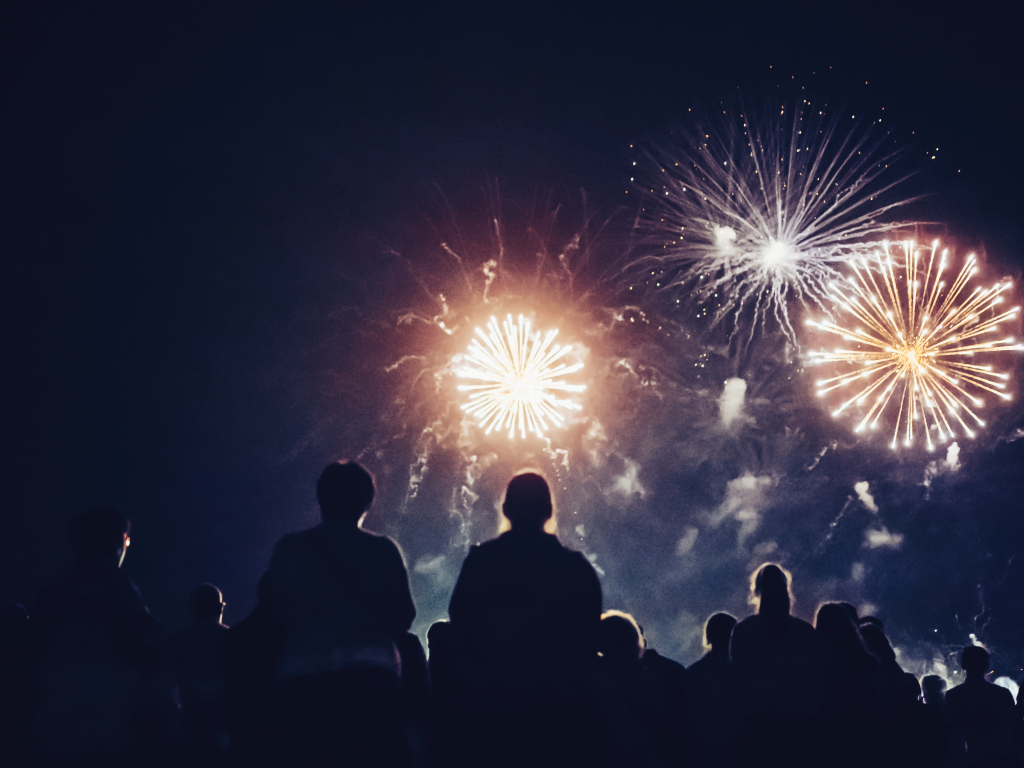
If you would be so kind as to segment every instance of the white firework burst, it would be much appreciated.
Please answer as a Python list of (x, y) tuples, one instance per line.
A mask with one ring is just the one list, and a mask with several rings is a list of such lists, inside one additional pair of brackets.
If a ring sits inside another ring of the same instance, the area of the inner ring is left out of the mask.
[(582, 363), (567, 364), (563, 360), (573, 347), (553, 344), (558, 329), (545, 333), (531, 331), (531, 323), (520, 314), (517, 324), (509, 314), (499, 329), (498, 321), (492, 317), (486, 333), (478, 328), (467, 353), (468, 363), (454, 372), (457, 376), (482, 383), (459, 385), (457, 389), (469, 393), (467, 402), (461, 406), (470, 416), (475, 416), (487, 434), (496, 429), (508, 429), (510, 439), (518, 432), (523, 439), (528, 432), (543, 437), (550, 425), (562, 425), (565, 419), (559, 410), (581, 410), (581, 405), (558, 394), (585, 391), (585, 385), (572, 384), (555, 379), (582, 370)]
[(792, 299), (824, 309), (828, 283), (839, 276), (832, 266), (873, 250), (882, 235), (908, 223), (884, 221), (889, 211), (911, 201), (891, 191), (909, 176), (891, 168), (901, 152), (876, 122), (866, 124), (849, 114), (833, 116), (804, 99), (795, 105), (770, 108), (760, 116), (738, 108), (684, 133), (679, 147), (653, 151), (648, 159), (656, 165), (647, 180), (647, 191), (655, 196), (645, 208), (646, 223), (653, 236), (651, 254), (632, 265), (660, 288), (678, 286), (693, 292), (701, 307), (698, 316), (710, 316), (712, 326), (732, 315), (736, 333), (746, 307), (754, 309), (750, 335), (771, 315), (794, 345), (797, 341), (787, 307)]

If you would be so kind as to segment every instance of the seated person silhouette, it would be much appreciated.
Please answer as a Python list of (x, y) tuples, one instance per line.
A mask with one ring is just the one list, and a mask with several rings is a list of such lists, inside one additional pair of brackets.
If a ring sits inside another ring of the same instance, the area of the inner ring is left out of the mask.
[(387, 765), (405, 761), (402, 734), (400, 668), (396, 639), (408, 631), (416, 614), (402, 552), (391, 539), (363, 530), (360, 525), (373, 501), (375, 490), (372, 476), (356, 462), (338, 462), (323, 469), (316, 490), (323, 523), (311, 529), (286, 535), (278, 542), (266, 576), (266, 589), (274, 596), (270, 606), (284, 636), (277, 670), (284, 710), (289, 713), (287, 739), (297, 764), (313, 764), (330, 754), (350, 765)]
[(133, 582), (121, 568), (130, 542), (128, 518), (114, 509), (92, 509), (72, 520), (70, 532), (75, 561), (72, 569), (42, 589), (31, 617), (38, 642), (39, 673), (34, 738), (38, 762), (45, 766), (76, 765), (119, 765), (144, 746), (148, 717), (155, 709), (150, 695), (160, 659), (161, 629), (158, 621), (151, 616)]
[(757, 613), (740, 621), (733, 629), (730, 641), (730, 655), (739, 688), (746, 759), (776, 764), (802, 765), (807, 763), (808, 732), (814, 711), (814, 693), (812, 667), (816, 633), (809, 623), (790, 615), (792, 600), (790, 589), (791, 577), (780, 565), (768, 563), (756, 570), (751, 579), (752, 603), (757, 606)]
[(971, 766), (991, 766), (1006, 765), (1013, 755), (1015, 720), (1013, 696), (1008, 690), (989, 682), (985, 678), (990, 658), (989, 653), (981, 646), (969, 645), (961, 653), (961, 665), (966, 674), (966, 681), (948, 691), (945, 698), (948, 720), (955, 738), (962, 743), (967, 755), (967, 764)]
[(537, 473), (522, 472), (510, 480), (501, 509), (512, 528), (495, 539), (471, 548), (463, 565), (449, 605), (451, 630), (460, 661), (458, 689), (460, 716), (467, 727), (464, 758), (466, 765), (564, 765), (586, 756), (594, 741), (588, 736), (597, 715), (595, 697), (589, 694), (596, 655), (602, 603), (601, 587), (594, 569), (582, 554), (563, 547), (555, 536), (545, 532), (545, 525), (553, 515), (553, 503), (547, 482)]
[(182, 731), (184, 746), (196, 756), (221, 753), (227, 750), (226, 698), (224, 672), (225, 646), (228, 629), (222, 622), (225, 605), (221, 591), (213, 584), (203, 584), (194, 589), (190, 596), (190, 612), (193, 618), (189, 626), (169, 639), (170, 658), (176, 674), (182, 710)]

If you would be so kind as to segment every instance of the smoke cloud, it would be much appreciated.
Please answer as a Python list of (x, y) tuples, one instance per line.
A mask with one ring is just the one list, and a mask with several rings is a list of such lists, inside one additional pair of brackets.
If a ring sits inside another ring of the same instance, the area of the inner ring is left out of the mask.
[(723, 393), (719, 400), (720, 416), (724, 427), (728, 428), (742, 415), (747, 386), (746, 382), (741, 378), (730, 378), (725, 383)]
[(904, 538), (903, 534), (895, 533), (890, 533), (884, 525), (877, 529), (868, 529), (865, 533), (865, 546), (872, 548), (871, 549), (887, 548), (898, 550), (902, 545)]
[(860, 501), (873, 513), (878, 513), (879, 510), (872, 495), (869, 491), (869, 485), (868, 481), (861, 481), (854, 484), (854, 488)]

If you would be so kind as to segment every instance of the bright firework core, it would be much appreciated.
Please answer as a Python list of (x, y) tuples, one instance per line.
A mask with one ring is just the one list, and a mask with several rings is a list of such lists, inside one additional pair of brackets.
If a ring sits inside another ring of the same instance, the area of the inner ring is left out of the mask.
[(871, 403), (855, 431), (876, 427), (885, 412), (895, 410), (895, 422), (891, 447), (896, 449), (902, 429), (904, 446), (912, 445), (918, 423), (930, 450), (934, 448), (933, 435), (942, 443), (955, 436), (957, 425), (968, 438), (976, 436), (972, 428), (985, 425), (974, 409), (984, 406), (980, 394), (989, 393), (1007, 401), (1012, 397), (1005, 391), (1008, 374), (994, 371), (992, 365), (965, 362), (976, 355), (1023, 349), (1012, 337), (993, 339), (1001, 322), (1016, 319), (1020, 307), (1001, 312), (996, 308), (1005, 301), (1001, 295), (1010, 288), (1010, 282), (998, 283), (987, 289), (976, 287), (963, 296), (977, 268), (975, 257), (971, 254), (950, 287), (941, 277), (947, 266), (947, 250), (937, 257), (938, 242), (934, 242), (930, 250), (917, 248), (914, 242), (901, 243), (905, 263), (895, 264), (888, 245), (871, 259), (860, 259), (851, 265), (855, 275), (841, 284), (831, 284), (832, 297), (841, 311), (851, 315), (864, 326), (853, 330), (833, 322), (807, 321), (808, 325), (839, 336), (857, 347), (810, 354), (812, 364), (839, 364), (841, 368), (861, 367), (817, 382), (819, 397), (836, 390), (851, 389), (855, 392), (832, 412), (837, 417), (850, 407)]
[(550, 423), (557, 426), (564, 423), (564, 417), (558, 410), (580, 410), (581, 406), (568, 399), (560, 398), (555, 393), (582, 392), (586, 386), (557, 381), (556, 377), (577, 372), (583, 367), (581, 363), (571, 364), (560, 362), (571, 350), (571, 346), (551, 345), (558, 333), (557, 329), (545, 333), (531, 331), (530, 322), (520, 315), (517, 324), (509, 314), (499, 329), (498, 321), (492, 317), (486, 334), (478, 327), (469, 348), (467, 365), (454, 371), (457, 376), (482, 382), (478, 384), (459, 385), (458, 390), (469, 392), (469, 402), (461, 406), (468, 414), (477, 417), (486, 434), (496, 429), (508, 429), (510, 439), (518, 432), (524, 439), (527, 432), (543, 437)]

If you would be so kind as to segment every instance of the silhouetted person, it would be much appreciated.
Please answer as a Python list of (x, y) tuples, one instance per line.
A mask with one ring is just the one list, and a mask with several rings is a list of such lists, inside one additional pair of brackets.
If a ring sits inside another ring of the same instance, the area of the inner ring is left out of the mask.
[(816, 634), (810, 624), (791, 615), (790, 575), (776, 564), (764, 564), (753, 575), (750, 587), (759, 612), (739, 622), (733, 629), (730, 644), (730, 654), (741, 696), (746, 759), (781, 765), (801, 765), (806, 763), (810, 727), (814, 712), (814, 688), (811, 673)]
[(989, 660), (989, 653), (983, 647), (971, 645), (966, 647), (961, 654), (961, 665), (966, 674), (966, 682), (948, 691), (946, 695), (946, 704), (949, 721), (956, 736), (965, 746), (969, 766), (995, 766), (1004, 765), (1012, 758), (1015, 714), (1013, 697), (1008, 690), (987, 681), (985, 677)]
[(449, 614), (460, 658), (459, 685), (460, 712), (469, 730), (465, 762), (472, 765), (564, 765), (576, 759), (587, 759), (587, 749), (593, 749), (593, 697), (586, 694), (596, 657), (601, 610), (601, 587), (593, 568), (583, 555), (565, 548), (543, 528), (554, 512), (547, 481), (535, 473), (522, 473), (509, 482), (502, 509), (512, 528), (496, 539), (470, 548), (451, 598)]
[(904, 672), (897, 662), (895, 653), (883, 629), (881, 621), (873, 617), (864, 617), (861, 621), (859, 629), (862, 638), (867, 649), (881, 664), (883, 673), (893, 679), (900, 677)]
[(287, 702), (289, 741), (296, 764), (316, 764), (323, 759), (339, 759), (350, 765), (389, 765), (405, 761), (399, 657), (395, 640), (408, 631), (415, 616), (404, 559), (395, 543), (388, 538), (362, 530), (360, 524), (374, 498), (374, 482), (368, 472), (353, 461), (328, 465), (316, 485), (323, 523), (311, 529), (284, 536), (277, 545), (266, 577), (274, 598), (272, 608), (283, 632), (284, 643), (277, 669), (283, 703)]
[(126, 761), (132, 752), (146, 747), (161, 712), (154, 687), (159, 667), (161, 632), (159, 623), (150, 614), (132, 580), (120, 569), (129, 545), (129, 520), (113, 509), (96, 509), (76, 517), (71, 523), (71, 541), (75, 555), (73, 569), (41, 590), (32, 618), (39, 645), (38, 699), (34, 732), (37, 756), (42, 765), (117, 765)]
[(193, 620), (186, 629), (170, 638), (170, 658), (176, 674), (182, 710), (182, 735), (184, 745), (192, 759), (212, 758), (227, 751), (226, 692), (224, 673), (225, 645), (229, 628), (222, 623), (224, 604), (221, 591), (212, 584), (202, 584), (190, 594), (190, 612)]
[(878, 745), (874, 738), (877, 733), (880, 716), (877, 699), (877, 684), (880, 663), (865, 649), (861, 636), (846, 607), (839, 603), (826, 603), (819, 608), (815, 622), (816, 646), (814, 664), (815, 690), (815, 738), (818, 743), (818, 752), (838, 743), (846, 745), (833, 755), (830, 765), (854, 765), (869, 760)]
[(662, 742), (662, 730), (668, 726), (668, 719), (664, 718), (657, 685), (651, 672), (643, 665), (644, 643), (641, 631), (631, 615), (618, 611), (610, 611), (602, 615), (598, 636), (599, 661), (598, 665), (603, 713), (601, 733), (601, 762), (610, 768), (630, 764), (642, 766), (660, 766), (666, 763)]
[(693, 755), (698, 762), (713, 761), (722, 744), (727, 743), (740, 726), (736, 716), (737, 696), (734, 672), (729, 657), (730, 636), (738, 621), (728, 613), (719, 612), (712, 615), (705, 624), (704, 643), (708, 651), (702, 658), (689, 667), (686, 674), (688, 709), (688, 728), (693, 736)]
[(643, 648), (640, 663), (648, 672), (654, 684), (656, 693), (648, 710), (647, 718), (654, 729), (663, 760), (667, 765), (674, 765), (684, 760), (690, 749), (688, 741), (691, 731), (686, 715), (687, 695), (687, 670), (679, 662), (661, 655), (657, 650), (649, 646), (643, 632), (643, 627), (636, 624), (641, 636)]
[(459, 663), (458, 651), (450, 622), (446, 621), (437, 621), (432, 624), (427, 632), (428, 652), (428, 669), (431, 686), (433, 704), (430, 715), (431, 728), (435, 736), (435, 749), (439, 755), (440, 765), (448, 765), (453, 759), (453, 746), (462, 734), (461, 725), (454, 716), (455, 698), (457, 690)]
[(35, 673), (31, 625), (27, 610), (22, 605), (10, 604), (0, 609), (0, 764), (14, 768), (21, 768), (30, 764), (31, 756), (31, 732), (35, 685)]
[(922, 765), (940, 767), (953, 765), (956, 754), (956, 747), (951, 734), (945, 705), (946, 681), (938, 675), (927, 675), (922, 678), (920, 683), (924, 698), (922, 734), (918, 745), (917, 754)]
[(283, 738), (279, 731), (280, 710), (277, 693), (277, 669), (284, 644), (284, 632), (274, 615), (272, 595), (265, 572), (257, 584), (257, 605), (250, 615), (230, 628), (227, 633), (225, 645), (225, 679), (228, 697), (227, 709), (230, 750), (233, 764), (244, 767), (285, 765), (288, 761)]

